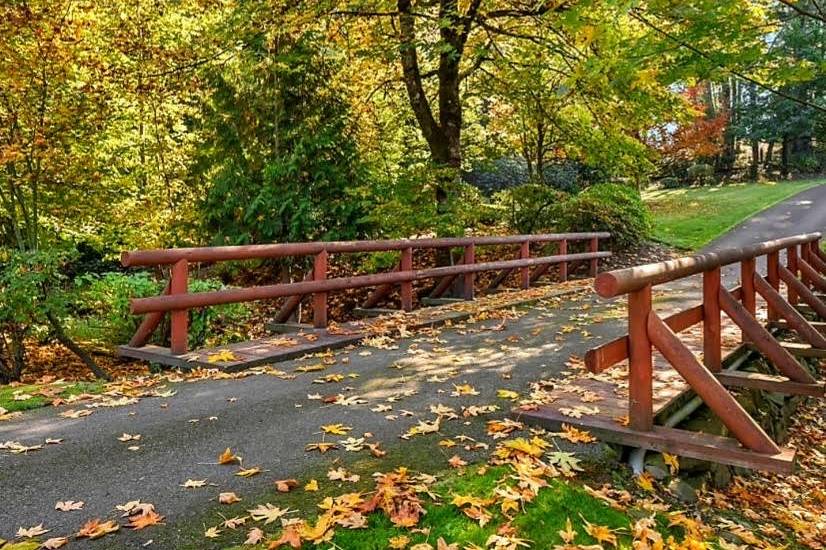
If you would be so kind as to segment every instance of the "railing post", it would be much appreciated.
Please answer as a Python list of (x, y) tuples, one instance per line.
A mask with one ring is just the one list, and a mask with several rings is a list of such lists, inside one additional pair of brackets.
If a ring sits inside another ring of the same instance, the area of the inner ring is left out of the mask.
[[(521, 289), (528, 289), (530, 286), (530, 267), (525, 267), (520, 269)], [(530, 259), (530, 243), (527, 241), (521, 242), (519, 258), (522, 259)]]
[[(412, 281), (406, 281), (401, 283), (401, 306), (404, 311), (412, 311), (413, 307), (413, 285)], [(413, 250), (411, 246), (402, 250), (400, 265), (400, 272), (411, 272), (413, 269)]]
[[(463, 275), (463, 296), (465, 300), (474, 300), (474, 287), (475, 275), (472, 271)], [(471, 265), (475, 264), (475, 245), (472, 243), (465, 246), (463, 260), (464, 265)]]
[[(594, 258), (590, 260), (590, 270), (589, 268), (590, 277), (596, 277), (598, 270), (598, 258)], [(589, 252), (597, 252), (599, 249), (599, 243), (598, 238), (594, 237), (590, 239), (589, 248)]]
[[(327, 326), (327, 292), (318, 292), (313, 294), (313, 323), (315, 328), (323, 328)], [(314, 257), (313, 278), (314, 281), (321, 281), (326, 280), (328, 264), (328, 251), (322, 250)]]
[(719, 295), (721, 284), (721, 271), (718, 267), (703, 273), (703, 357), (705, 366), (712, 372), (717, 372), (721, 371), (722, 359), (721, 318), (721, 312), (719, 300)]
[[(173, 310), (170, 314), (171, 327), (170, 346), (171, 353), (175, 355), (181, 355), (187, 353), (188, 341), (188, 319), (189, 313), (187, 309), (181, 310)], [(186, 259), (181, 259), (172, 265), (170, 283), (170, 295), (185, 294), (188, 292), (188, 263)]]
[[(798, 267), (798, 261), (797, 246), (792, 246), (786, 249), (787, 260), (787, 268), (795, 278), (799, 278)], [(787, 300), (790, 304), (795, 305), (799, 303), (799, 298), (796, 291), (787, 284)]]
[(628, 294), (629, 354), (629, 424), (632, 429), (643, 431), (650, 431), (653, 426), (653, 369), (652, 350), (647, 328), (648, 317), (652, 310), (651, 305), (651, 286), (647, 285), (641, 289)]
[[(559, 273), (560, 281), (564, 282), (568, 280), (568, 263), (564, 261), (559, 264)], [(559, 243), (559, 255), (565, 255), (568, 253), (567, 240), (563, 238)]]
[[(780, 285), (779, 267), (780, 263), (779, 256), (779, 252), (775, 251), (768, 254), (767, 257), (767, 281), (772, 288), (779, 291)], [(770, 304), (767, 306), (768, 320), (771, 321), (777, 321), (779, 318), (779, 314)]]
[[(752, 318), (756, 318), (756, 292), (754, 280), (754, 276), (756, 271), (756, 266), (754, 258), (741, 260), (741, 298), (743, 306)], [(741, 331), (741, 340), (744, 342), (749, 341), (745, 331)]]

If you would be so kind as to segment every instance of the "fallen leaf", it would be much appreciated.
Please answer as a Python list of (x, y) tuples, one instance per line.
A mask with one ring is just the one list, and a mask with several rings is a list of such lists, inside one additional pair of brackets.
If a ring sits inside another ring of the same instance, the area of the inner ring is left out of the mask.
[(257, 466), (249, 468), (241, 468), (237, 473), (236, 471), (235, 476), (244, 477), (251, 477), (256, 475), (262, 472), (261, 468)]
[(67, 501), (58, 501), (55, 505), (55, 509), (61, 511), (65, 512), (78, 510), (82, 509), (84, 505), (84, 501), (75, 501), (69, 500)]
[(214, 526), (209, 528), (205, 531), (204, 536), (207, 538), (217, 538), (220, 536), (221, 532), (217, 527)]
[(206, 479), (202, 480), (195, 480), (189, 479), (179, 486), (186, 488), (198, 488), (206, 486), (207, 481)]
[(40, 547), (45, 550), (55, 550), (60, 548), (66, 545), (69, 541), (67, 537), (53, 537), (43, 542)]
[(316, 479), (312, 479), (304, 486), (304, 490), (310, 492), (314, 492), (319, 490), (319, 487), (318, 482)]
[(269, 503), (263, 504), (247, 511), (251, 516), (254, 521), (264, 521), (265, 526), (277, 520), (289, 512), (289, 508), (282, 509)]
[(237, 463), (241, 465), (241, 458), (233, 453), (229, 447), (225, 449), (225, 450), (218, 458), (218, 463), (221, 465), (228, 465)]
[(151, 512), (135, 515), (130, 518), (130, 522), (128, 526), (133, 529), (138, 530), (155, 525), (162, 524), (164, 517), (158, 514), (154, 511), (149, 511)]
[(87, 521), (76, 535), (77, 538), (88, 538), (94, 540), (102, 537), (110, 533), (118, 531), (120, 526), (114, 521), (110, 520), (103, 522), (98, 518)]
[(227, 504), (227, 505), (239, 502), (242, 500), (233, 492), (223, 492), (219, 494), (218, 502), (221, 504)]
[(275, 484), (277, 491), (285, 493), (291, 491), (294, 487), (298, 486), (298, 481), (294, 479), (287, 479), (285, 480), (279, 480), (275, 481)]
[(49, 529), (45, 529), (43, 526), (43, 522), (37, 525), (29, 528), (20, 527), (16, 534), (17, 537), (26, 538), (31, 538), (39, 536), (49, 532)]
[(321, 430), (326, 433), (336, 435), (346, 435), (352, 428), (339, 423), (334, 424), (326, 425), (321, 426)]
[(261, 543), (264, 537), (264, 533), (261, 529), (256, 527), (250, 530), (248, 534), (246, 539), (243, 544), (246, 545), (255, 545)]

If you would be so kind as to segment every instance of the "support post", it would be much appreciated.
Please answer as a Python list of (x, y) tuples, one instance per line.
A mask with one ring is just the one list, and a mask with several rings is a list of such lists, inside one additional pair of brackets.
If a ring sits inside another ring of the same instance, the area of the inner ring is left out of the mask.
[[(520, 280), (522, 289), (528, 289), (530, 286), (530, 267), (525, 267), (520, 269)], [(526, 259), (530, 258), (530, 243), (527, 241), (523, 241), (520, 246), (520, 250), (519, 259)]]
[[(562, 261), (559, 265), (559, 277), (561, 282), (564, 282), (568, 280), (568, 264), (566, 261)], [(568, 252), (567, 239), (562, 239), (559, 243), (559, 255), (566, 255)]]
[[(315, 328), (323, 328), (327, 326), (327, 292), (318, 292), (313, 294), (313, 323)], [(321, 281), (326, 280), (327, 276), (328, 260), (328, 251), (322, 250), (314, 257), (313, 276), (313, 281)]]
[(643, 431), (650, 431), (653, 426), (653, 362), (651, 344), (648, 334), (647, 322), (651, 309), (651, 286), (649, 285), (628, 295), (629, 357), (629, 422), (632, 429)]
[[(592, 258), (589, 263), (589, 271), (590, 277), (596, 277), (598, 270), (598, 258)], [(598, 252), (599, 248), (599, 243), (598, 238), (594, 237), (590, 239), (589, 248), (589, 252)]]
[[(779, 291), (780, 287), (780, 282), (779, 269), (780, 263), (779, 256), (779, 252), (775, 251), (767, 255), (767, 282), (775, 291)], [(768, 321), (775, 321), (779, 319), (779, 312), (769, 303), (767, 307)]]
[[(474, 300), (474, 289), (475, 273), (470, 272), (463, 275), (463, 298), (466, 300)], [(464, 247), (463, 263), (466, 265), (470, 265), (475, 264), (475, 245), (472, 243)]]
[[(181, 355), (187, 353), (188, 339), (188, 319), (189, 313), (187, 309), (181, 310), (173, 310), (170, 314), (171, 327), (170, 346), (171, 353), (175, 355)], [(188, 291), (188, 263), (186, 259), (182, 259), (173, 264), (171, 271), (170, 290), (170, 295), (181, 294), (186, 294)]]
[[(401, 306), (404, 311), (412, 311), (413, 307), (413, 285), (412, 281), (406, 281), (401, 283)], [(413, 270), (413, 250), (411, 246), (402, 250), (400, 265), (400, 272), (409, 272)]]
[[(756, 272), (755, 258), (752, 258), (741, 261), (741, 299), (744, 308), (752, 318), (756, 318), (756, 292), (754, 284), (754, 276)], [(746, 343), (749, 339), (747, 332), (744, 330), (741, 331), (741, 340)]]
[[(786, 251), (786, 257), (787, 269), (793, 276), (796, 280), (798, 277), (798, 261), (797, 246), (791, 246)], [(790, 304), (795, 305), (799, 303), (799, 297), (797, 291), (788, 284), (788, 281), (784, 281), (787, 283), (787, 300)]]
[(719, 296), (721, 284), (721, 271), (718, 267), (703, 273), (703, 354), (705, 366), (712, 372), (719, 372), (722, 367), (721, 308), (720, 310)]

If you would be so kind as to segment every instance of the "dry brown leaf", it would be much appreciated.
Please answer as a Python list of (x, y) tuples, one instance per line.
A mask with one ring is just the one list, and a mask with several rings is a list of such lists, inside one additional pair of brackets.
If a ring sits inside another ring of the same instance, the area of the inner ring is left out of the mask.
[(49, 529), (45, 529), (43, 526), (43, 522), (37, 525), (29, 528), (20, 527), (16, 534), (17, 537), (26, 538), (31, 538), (39, 536), (49, 532)]
[(228, 465), (237, 463), (241, 465), (241, 457), (237, 456), (232, 452), (231, 448), (227, 447), (224, 452), (219, 455), (218, 460), (218, 464), (223, 465)]
[(92, 540), (100, 538), (110, 533), (118, 531), (120, 526), (114, 521), (110, 520), (103, 522), (99, 519), (95, 518), (85, 523), (75, 536), (78, 538), (88, 538)]
[(67, 501), (58, 501), (55, 505), (55, 510), (67, 512), (70, 511), (74, 511), (82, 509), (84, 505), (84, 501), (75, 501), (69, 500)]
[(260, 544), (264, 537), (264, 533), (261, 529), (256, 527), (249, 531), (246, 539), (243, 544), (246, 545), (255, 545)]
[(138, 530), (155, 525), (162, 524), (164, 517), (158, 514), (154, 511), (149, 511), (149, 512), (136, 515), (130, 517), (130, 522), (128, 526), (133, 529)]
[(67, 537), (54, 537), (49, 539), (48, 539), (41, 544), (41, 548), (44, 550), (56, 550), (66, 545), (69, 541)]
[(279, 480), (275, 481), (275, 484), (277, 491), (285, 493), (290, 492), (293, 488), (298, 486), (298, 481), (294, 479), (287, 479), (285, 480)]
[(219, 496), (218, 500), (220, 504), (227, 504), (227, 505), (239, 502), (242, 500), (233, 492), (221, 492)]

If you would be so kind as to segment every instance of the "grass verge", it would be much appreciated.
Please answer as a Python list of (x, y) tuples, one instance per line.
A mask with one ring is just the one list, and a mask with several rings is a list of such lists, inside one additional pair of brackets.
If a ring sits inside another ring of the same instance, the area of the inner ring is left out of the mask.
[(0, 407), (10, 412), (16, 412), (34, 409), (49, 405), (57, 397), (66, 399), (74, 395), (87, 394), (98, 394), (104, 392), (104, 382), (95, 382), (56, 383), (45, 385), (34, 384), (11, 386), (0, 386)]
[(698, 187), (647, 191), (643, 193), (643, 199), (651, 210), (654, 220), (654, 237), (659, 241), (682, 249), (693, 250), (699, 249), (744, 220), (765, 209), (770, 207), (787, 198), (812, 187), (826, 183), (826, 178), (785, 182), (769, 182), (736, 184), (708, 187)]

